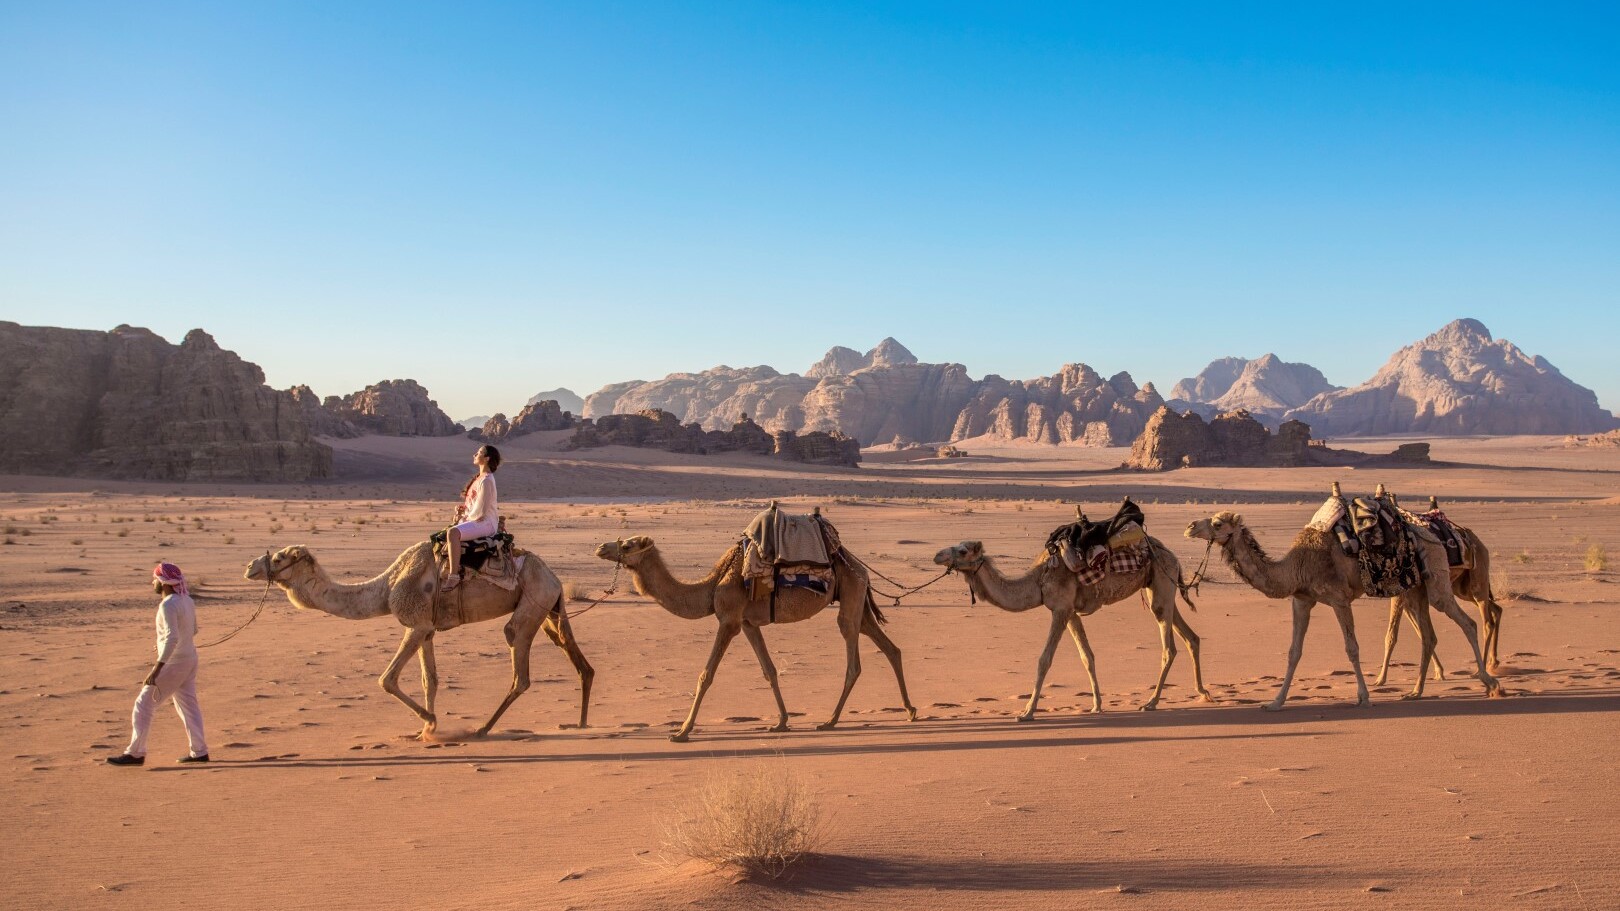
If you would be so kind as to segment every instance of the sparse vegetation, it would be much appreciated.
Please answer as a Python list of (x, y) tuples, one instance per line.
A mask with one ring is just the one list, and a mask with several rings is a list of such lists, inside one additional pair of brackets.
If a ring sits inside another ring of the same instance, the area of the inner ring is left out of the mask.
[(1521, 552), (1514, 556), (1514, 561), (1522, 565), (1531, 563), (1533, 559), (1532, 555), (1526, 550), (1521, 550)]
[(563, 593), (566, 600), (580, 602), (590, 600), (590, 594), (584, 585), (576, 581), (568, 581), (563, 584)]
[(1491, 578), (1491, 592), (1497, 600), (1510, 603), (1520, 601), (1531, 595), (1531, 591), (1516, 584), (1512, 576), (1504, 570), (1499, 570), (1492, 573)]
[(123, 538), (127, 538), (129, 535), (129, 529), (124, 528), (119, 530), (116, 534), (117, 537)]
[(1606, 551), (1600, 544), (1592, 543), (1587, 548), (1584, 554), (1583, 563), (1585, 570), (1589, 573), (1599, 573), (1607, 570), (1607, 556)]
[(750, 873), (777, 877), (820, 846), (823, 837), (821, 808), (805, 779), (783, 763), (759, 763), (713, 773), (689, 805), (677, 809), (677, 815), (665, 824), (665, 846), (670, 852), (721, 866), (736, 866)]

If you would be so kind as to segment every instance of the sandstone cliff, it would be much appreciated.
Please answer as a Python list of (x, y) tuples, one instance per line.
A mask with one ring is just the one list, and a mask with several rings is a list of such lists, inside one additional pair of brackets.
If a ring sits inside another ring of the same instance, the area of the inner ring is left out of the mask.
[(1288, 410), (1301, 406), (1319, 394), (1341, 389), (1327, 381), (1320, 371), (1308, 364), (1286, 362), (1269, 353), (1257, 359), (1223, 358), (1213, 362), (1195, 378), (1182, 379), (1172, 391), (1172, 399), (1201, 411), (1207, 410), (1212, 414), (1243, 409), (1269, 423), (1281, 418)]
[(1493, 339), (1487, 327), (1474, 319), (1456, 320), (1423, 340), (1399, 350), (1371, 379), (1353, 388), (1321, 394), (1287, 414), (1308, 422), (1323, 435), (1403, 433), (1458, 434), (1577, 434), (1607, 431), (1618, 425), (1614, 416), (1600, 407), (1593, 392), (1569, 380), (1544, 358), (1527, 354), (1506, 340)]
[(1137, 435), (1162, 399), (1150, 384), (1139, 389), (1127, 373), (1105, 380), (1085, 365), (1070, 365), (1054, 376), (1027, 381), (1008, 381), (994, 375), (975, 381), (961, 364), (925, 364), (891, 337), (863, 355), (842, 346), (832, 349), (804, 375), (782, 374), (767, 366), (740, 369), (723, 366), (698, 373), (678, 373), (654, 382), (635, 381), (605, 387), (585, 400), (585, 417), (656, 410), (668, 411), (681, 420), (714, 430), (727, 428), (744, 413), (768, 430), (841, 432), (869, 444), (895, 440), (938, 441), (988, 435), (1007, 440), (1119, 445)]
[(0, 321), (0, 471), (171, 480), (299, 481), (332, 475), (332, 449), (312, 439), (303, 405), (289, 392), (269, 389), (260, 368), (221, 348), (203, 330), (194, 330), (177, 346), (145, 329), (121, 326), (109, 332), (24, 326)]
[(1246, 410), (1221, 413), (1208, 422), (1197, 412), (1180, 413), (1165, 405), (1154, 414), (1132, 446), (1130, 457), (1122, 467), (1135, 470), (1160, 471), (1194, 467), (1287, 467), (1397, 464), (1408, 465), (1429, 463), (1429, 443), (1402, 444), (1391, 454), (1372, 454), (1325, 447), (1311, 439), (1311, 427), (1297, 420), (1283, 421), (1274, 434)]
[(649, 410), (634, 414), (612, 414), (580, 422), (569, 444), (574, 449), (611, 445), (651, 448), (680, 453), (699, 454), (742, 452), (772, 456), (790, 461), (855, 467), (860, 461), (860, 447), (857, 441), (840, 433), (810, 432), (802, 434), (786, 430), (768, 432), (745, 415), (726, 430), (706, 430), (694, 423), (684, 424), (669, 411)]
[(328, 397), (325, 406), (334, 416), (351, 424), (362, 433), (395, 436), (447, 436), (462, 433), (461, 428), (444, 413), (430, 397), (428, 391), (413, 379), (384, 380), (341, 398)]

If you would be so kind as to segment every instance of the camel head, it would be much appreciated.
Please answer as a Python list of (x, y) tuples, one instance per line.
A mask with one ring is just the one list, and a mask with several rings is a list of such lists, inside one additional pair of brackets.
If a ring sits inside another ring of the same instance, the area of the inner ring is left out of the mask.
[(974, 571), (981, 565), (985, 557), (982, 541), (963, 541), (957, 545), (941, 549), (935, 556), (933, 562), (937, 565), (959, 571)]
[(630, 538), (607, 542), (599, 545), (595, 552), (597, 557), (633, 568), (640, 559), (652, 551), (654, 547), (653, 541), (645, 536), (634, 536)]
[(1224, 511), (1205, 519), (1201, 519), (1189, 524), (1184, 533), (1185, 537), (1204, 540), (1219, 545), (1225, 545), (1243, 526), (1243, 520), (1240, 514)]
[(264, 581), (268, 578), (280, 584), (286, 581), (286, 572), (294, 566), (313, 561), (313, 556), (307, 547), (300, 545), (294, 545), (260, 557), (249, 563), (244, 575), (249, 580)]

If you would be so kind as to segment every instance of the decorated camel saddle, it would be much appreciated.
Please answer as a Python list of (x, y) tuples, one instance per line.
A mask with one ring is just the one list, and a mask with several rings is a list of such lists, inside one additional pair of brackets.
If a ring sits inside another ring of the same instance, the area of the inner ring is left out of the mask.
[[(479, 538), (464, 540), (461, 546), (460, 565), (465, 582), (480, 579), (509, 590), (515, 590), (523, 552), (514, 546), (514, 537), (505, 531), (505, 520), (502, 516), (497, 534)], [(434, 556), (441, 578), (449, 572), (447, 531), (438, 531), (431, 536)]]
[(824, 594), (830, 591), (833, 579), (832, 559), (840, 553), (841, 545), (836, 529), (820, 514), (819, 507), (809, 514), (786, 513), (773, 501), (769, 508), (758, 514), (744, 531), (743, 578), (749, 584), (750, 598), (761, 599), (778, 588), (791, 587), (805, 588)]
[(1137, 572), (1151, 560), (1150, 546), (1145, 530), (1145, 518), (1141, 508), (1127, 497), (1109, 520), (1095, 522), (1088, 520), (1081, 507), (1076, 508), (1077, 521), (1059, 527), (1050, 534), (1046, 543), (1049, 566), (1061, 564), (1074, 573), (1081, 584), (1090, 585), (1101, 581), (1106, 575)]
[(1418, 541), (1439, 541), (1438, 537), (1412, 514), (1400, 508), (1394, 496), (1380, 483), (1373, 497), (1344, 498), (1339, 483), (1334, 481), (1331, 493), (1307, 526), (1329, 533), (1345, 553), (1358, 559), (1364, 591), (1371, 597), (1390, 597), (1416, 586), (1422, 579), (1424, 568)]
[(1466, 527), (1459, 525), (1448, 518), (1440, 508), (1437, 499), (1431, 495), (1426, 512), (1414, 513), (1401, 510), (1402, 515), (1407, 521), (1427, 530), (1440, 540), (1446, 550), (1449, 567), (1453, 570), (1471, 569), (1474, 564), (1474, 556), (1470, 542), (1458, 531), (1467, 531)]

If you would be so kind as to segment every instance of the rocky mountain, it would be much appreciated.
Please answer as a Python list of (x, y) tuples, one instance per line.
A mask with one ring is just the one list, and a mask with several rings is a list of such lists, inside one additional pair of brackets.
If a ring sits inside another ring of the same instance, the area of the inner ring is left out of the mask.
[(1196, 377), (1183, 379), (1173, 388), (1171, 399), (1178, 404), (1207, 407), (1193, 409), (1215, 413), (1243, 410), (1271, 423), (1320, 394), (1342, 388), (1329, 383), (1320, 371), (1308, 364), (1284, 362), (1274, 354), (1251, 360), (1229, 357), (1214, 361)]
[(584, 401), (579, 395), (567, 388), (559, 388), (538, 393), (530, 397), (526, 404), (533, 405), (545, 401), (555, 401), (562, 410), (579, 416), (584, 413)]
[(1405, 443), (1391, 453), (1375, 454), (1331, 448), (1312, 442), (1310, 426), (1298, 420), (1283, 421), (1274, 433), (1246, 410), (1224, 412), (1207, 421), (1197, 412), (1179, 413), (1167, 406), (1156, 411), (1132, 446), (1131, 453), (1123, 468), (1147, 471), (1162, 471), (1195, 467), (1407, 466), (1431, 465), (1429, 442)]
[(490, 415), (478, 415), (456, 420), (456, 423), (466, 430), (472, 430), (480, 428), (494, 416)]
[(289, 391), (301, 408), (313, 434), (342, 438), (351, 438), (369, 434), (393, 436), (447, 436), (463, 432), (462, 427), (450, 419), (429, 396), (428, 391), (414, 380), (385, 380), (343, 397), (329, 396), (321, 401), (308, 386), (297, 386)]
[(1150, 384), (1139, 389), (1126, 373), (1105, 380), (1084, 364), (1069, 365), (1053, 376), (1014, 382), (992, 375), (976, 381), (960, 363), (924, 364), (900, 343), (890, 337), (863, 355), (843, 346), (833, 348), (804, 374), (782, 374), (767, 365), (740, 369), (723, 366), (698, 373), (678, 373), (653, 382), (635, 381), (608, 386), (585, 398), (585, 417), (660, 410), (710, 430), (724, 430), (746, 415), (768, 430), (841, 432), (868, 444), (901, 441), (937, 441), (985, 436), (1006, 440), (1120, 445), (1136, 436), (1162, 400)]
[(860, 445), (856, 440), (837, 432), (812, 431), (800, 434), (790, 430), (767, 431), (752, 420), (744, 417), (726, 430), (706, 430), (694, 423), (682, 424), (675, 415), (665, 411), (651, 410), (634, 414), (614, 414), (581, 421), (569, 443), (569, 448), (578, 449), (617, 445), (703, 455), (718, 453), (748, 453), (774, 457), (787, 461), (856, 467), (861, 459)]
[(195, 329), (177, 346), (146, 329), (122, 325), (109, 332), (25, 326), (0, 321), (0, 471), (169, 480), (300, 481), (332, 475), (332, 449), (313, 439), (303, 406), (292, 393), (270, 389), (260, 368), (219, 347), (208, 333)]
[(1607, 431), (1618, 426), (1614, 415), (1599, 407), (1594, 393), (1566, 378), (1546, 359), (1525, 353), (1507, 340), (1497, 339), (1477, 320), (1460, 318), (1422, 340), (1399, 350), (1371, 379), (1353, 388), (1323, 393), (1286, 414), (1308, 422), (1322, 435), (1405, 433), (1454, 434), (1577, 434)]

